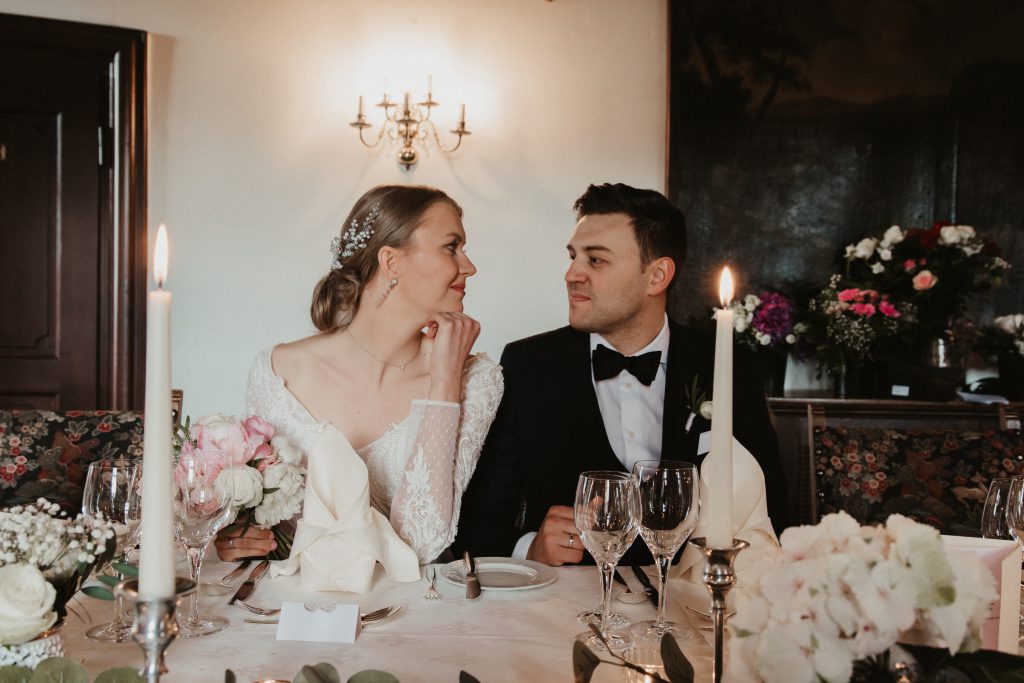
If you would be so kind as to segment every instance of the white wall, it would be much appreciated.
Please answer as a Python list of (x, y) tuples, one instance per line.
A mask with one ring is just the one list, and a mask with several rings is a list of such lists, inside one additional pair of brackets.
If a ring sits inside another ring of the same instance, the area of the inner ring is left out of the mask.
[[(662, 190), (664, 185), (667, 42), (665, 0), (304, 0), (293, 2), (231, 0), (0, 0), (0, 11), (128, 27), (149, 31), (149, 229), (166, 222), (171, 240), (170, 290), (174, 293), (173, 382), (184, 389), (186, 413), (240, 412), (247, 367), (258, 348), (313, 332), (307, 313), (312, 287), (329, 265), (328, 244), (354, 200), (375, 183), (413, 182), (440, 186), (463, 205), (470, 253), (480, 271), (469, 283), (465, 310), (483, 324), (477, 348), (497, 356), (507, 341), (565, 324), (566, 308), (562, 275), (567, 264), (564, 246), (573, 224), (571, 204), (590, 182), (617, 181)], [(421, 96), (431, 73), (440, 121), (453, 128), (459, 101), (465, 101), (471, 136), (451, 158), (433, 152), (409, 173), (396, 164), (396, 148), (366, 150), (350, 127), (359, 94), (374, 103), (384, 90)]]

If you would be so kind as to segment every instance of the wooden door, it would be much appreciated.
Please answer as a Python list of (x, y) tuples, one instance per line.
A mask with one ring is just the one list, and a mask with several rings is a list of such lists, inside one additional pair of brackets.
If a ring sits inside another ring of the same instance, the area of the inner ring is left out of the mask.
[(0, 15), (0, 408), (136, 408), (142, 401), (142, 325), (145, 283), (145, 268), (143, 83), (145, 34), (123, 29)]

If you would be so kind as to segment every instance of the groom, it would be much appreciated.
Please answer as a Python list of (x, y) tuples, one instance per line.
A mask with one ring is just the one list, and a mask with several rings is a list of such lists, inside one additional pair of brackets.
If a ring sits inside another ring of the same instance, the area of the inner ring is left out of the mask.
[[(589, 470), (630, 471), (635, 461), (666, 458), (700, 464), (708, 450), (710, 421), (700, 414), (702, 401), (711, 400), (714, 338), (670, 321), (666, 314), (667, 294), (686, 257), (686, 233), (684, 215), (659, 193), (618, 184), (591, 185), (575, 204), (578, 222), (567, 247), (571, 263), (565, 277), (569, 301), (569, 326), (508, 344), (501, 357), (506, 391), (464, 498), (458, 536), (453, 547), (481, 556), (513, 556), (555, 565), (584, 561), (584, 551), (576, 532), (572, 507), (579, 473)], [(774, 431), (770, 422), (760, 376), (743, 353), (735, 353), (734, 436), (756, 457), (765, 475), (769, 516), (778, 527), (785, 509), (785, 485)], [(634, 543), (623, 564), (651, 563), (644, 543)]]

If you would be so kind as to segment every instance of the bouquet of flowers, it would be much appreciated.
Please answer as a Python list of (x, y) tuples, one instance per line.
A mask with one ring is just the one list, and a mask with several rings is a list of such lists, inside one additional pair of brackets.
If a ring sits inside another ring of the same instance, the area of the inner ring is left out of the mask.
[(742, 299), (733, 301), (729, 306), (734, 312), (734, 327), (737, 341), (753, 349), (764, 348), (779, 348), (796, 344), (800, 329), (796, 319), (796, 304), (792, 299), (780, 293), (772, 291), (765, 291), (759, 296), (750, 293)]
[(889, 295), (876, 290), (844, 285), (843, 277), (834, 273), (827, 286), (809, 303), (809, 317), (818, 324), (809, 326), (808, 337), (814, 340), (821, 365), (833, 375), (842, 374), (850, 362), (859, 362), (872, 358), (882, 342), (898, 335), (914, 323), (916, 310), (912, 304), (895, 300)]
[(880, 237), (866, 237), (846, 248), (847, 276), (864, 286), (889, 293), (895, 298), (915, 304), (921, 332), (933, 336), (943, 335), (951, 323), (964, 315), (968, 298), (1000, 284), (1009, 264), (999, 256), (998, 246), (980, 237), (973, 227), (965, 225), (949, 225), (938, 223), (928, 229), (913, 228), (906, 230), (894, 224)]
[(276, 433), (275, 428), (260, 417), (251, 416), (243, 420), (219, 414), (199, 418), (193, 426), (187, 418), (175, 443), (176, 452), (219, 451), (226, 465), (216, 475), (216, 481), (232, 481), (235, 513), (234, 525), (244, 530), (253, 525), (273, 531), (277, 548), (268, 555), (268, 559), (279, 560), (289, 557), (294, 531), (289, 522), (301, 509), (304, 495), (305, 469), (301, 466), (302, 452), (284, 436)]
[(34, 504), (13, 507), (0, 513), (0, 645), (17, 645), (34, 639), (66, 616), (67, 604), (93, 570), (106, 564), (112, 557), (116, 549), (114, 525), (110, 522), (80, 515), (73, 519), (68, 518), (58, 505), (41, 498)]
[(944, 643), (951, 655), (976, 650), (980, 645), (980, 630), (996, 597), (993, 577), (976, 556), (945, 552), (938, 530), (894, 514), (883, 527), (861, 526), (845, 512), (825, 516), (818, 525), (788, 528), (781, 536), (781, 548), (773, 548), (737, 588), (736, 614), (731, 620), (731, 680), (756, 681), (823, 681), (828, 683), (849, 681), (855, 671), (865, 673), (880, 662), (902, 633), (913, 627)]

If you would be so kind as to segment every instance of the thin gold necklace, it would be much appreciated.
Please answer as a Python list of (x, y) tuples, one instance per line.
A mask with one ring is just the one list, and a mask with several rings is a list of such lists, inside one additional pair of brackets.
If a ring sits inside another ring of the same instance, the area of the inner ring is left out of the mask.
[(360, 349), (372, 359), (382, 364), (389, 366), (398, 368), (401, 371), (405, 371), (407, 365), (416, 359), (419, 355), (419, 351), (412, 357), (404, 363), (394, 363), (378, 358), (372, 353), (355, 338), (347, 328), (346, 328), (345, 332)]

